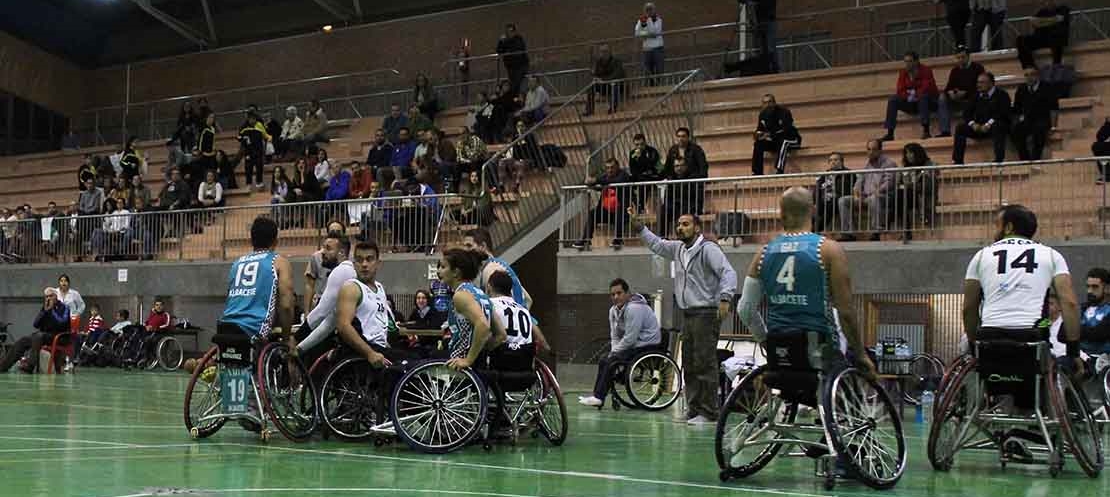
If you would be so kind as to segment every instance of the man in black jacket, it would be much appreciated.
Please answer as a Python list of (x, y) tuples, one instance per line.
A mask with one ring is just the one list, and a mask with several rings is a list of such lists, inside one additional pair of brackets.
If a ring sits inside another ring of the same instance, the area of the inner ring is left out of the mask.
[[(379, 183), (383, 182), (382, 175), (383, 171), (391, 169), (391, 161), (393, 154), (393, 145), (386, 140), (386, 133), (384, 129), (380, 128), (375, 131), (375, 139), (367, 155), (366, 164), (375, 180)], [(389, 185), (386, 185), (387, 189)]]
[[(664, 178), (661, 173), (662, 160), (659, 151), (646, 143), (646, 137), (641, 133), (633, 136), (633, 148), (629, 154), (629, 169), (632, 182), (643, 182), (658, 181)], [(645, 204), (650, 196), (651, 189), (655, 187), (649, 185), (642, 185), (634, 188), (633, 193), (635, 197), (633, 201), (640, 209)]]
[(753, 136), (754, 142), (752, 161), (752, 175), (763, 175), (764, 153), (773, 152), (777, 153), (776, 171), (779, 175), (785, 172), (785, 166), (789, 149), (799, 147), (801, 138), (794, 124), (792, 114), (787, 108), (778, 105), (773, 94), (765, 94), (762, 100), (762, 109), (758, 117), (758, 124)]
[(995, 76), (988, 71), (978, 77), (976, 98), (964, 113), (966, 122), (957, 128), (954, 141), (953, 162), (957, 164), (963, 164), (968, 138), (990, 138), (993, 143), (995, 162), (1003, 162), (1005, 158), (1005, 149), (1010, 126), (1011, 100), (1006, 91), (995, 86)]
[(528, 71), (529, 65), (529, 58), (526, 52), (526, 43), (522, 36), (517, 33), (515, 24), (510, 23), (505, 25), (505, 32), (498, 41), (496, 51), (502, 60), (507, 72), (513, 94), (520, 94), (521, 83)]
[[(33, 322), (33, 326), (37, 331), (28, 336), (17, 340), (0, 361), (0, 373), (6, 373), (16, 361), (26, 353), (30, 351), (26, 367), (20, 369), (27, 373), (34, 373), (38, 368), (39, 350), (43, 345), (50, 344), (56, 334), (69, 332), (70, 323), (70, 314), (67, 306), (58, 300), (57, 290), (53, 288), (47, 288), (44, 293), (44, 305)], [(58, 372), (62, 367), (62, 356), (52, 357)]]
[(259, 126), (260, 120), (259, 116), (253, 112), (248, 114), (247, 121), (239, 131), (238, 138), (242, 145), (246, 174), (246, 182), (248, 186), (253, 185), (254, 190), (261, 190), (263, 185), (263, 174), (265, 145), (268, 137), (263, 128)]
[(1058, 65), (1062, 63), (1063, 49), (1068, 43), (1070, 24), (1070, 7), (1059, 5), (1053, 0), (1042, 0), (1040, 8), (1031, 19), (1034, 29), (1031, 34), (1019, 36), (1016, 41), (1019, 59), (1023, 68), (1035, 67), (1034, 52), (1039, 49), (1046, 48), (1051, 49), (1054, 64)]
[[(823, 175), (818, 177), (814, 191), (815, 199), (815, 216), (814, 229), (825, 232), (837, 230), (837, 214), (838, 200), (843, 197), (851, 196), (854, 187), (855, 175), (851, 174), (839, 174), (837, 175)], [(829, 172), (842, 171), (847, 171), (842, 153), (833, 151), (828, 157)]]
[(590, 213), (586, 223), (582, 239), (574, 243), (573, 247), (580, 250), (584, 250), (590, 245), (596, 224), (603, 222), (609, 224), (615, 233), (610, 246), (617, 249), (621, 248), (623, 243), (621, 238), (627, 224), (627, 215), (625, 211), (628, 206), (629, 188), (615, 185), (631, 182), (629, 174), (621, 168), (619, 162), (614, 158), (608, 158), (605, 163), (606, 168), (604, 174), (596, 178), (587, 179), (586, 185), (590, 187), (601, 191), (601, 195), (595, 207)]
[(617, 111), (622, 97), (622, 92), (626, 75), (623, 64), (620, 60), (613, 56), (609, 45), (603, 44), (598, 49), (599, 56), (594, 65), (593, 75), (595, 84), (593, 89), (589, 93), (587, 101), (586, 115), (592, 115), (594, 111), (594, 102), (595, 94), (602, 94), (608, 98), (608, 113), (611, 114)]
[[(1039, 70), (1035, 67), (1031, 66), (1024, 69), (1026, 84), (1019, 87), (1016, 92), (1013, 107), (1014, 120), (1012, 138), (1021, 160), (1041, 160), (1049, 131), (1054, 128), (1059, 108), (1057, 91), (1049, 85), (1040, 81)], [(1032, 140), (1032, 150), (1027, 144)]]
[(1096, 162), (1100, 173), (1097, 184), (1101, 184), (1110, 181), (1110, 117), (1107, 117), (1104, 123), (1097, 133), (1096, 140), (1092, 145), (1092, 155), (1099, 157), (1108, 157), (1108, 159)]
[(692, 178), (708, 178), (708, 167), (709, 167), (704, 150), (697, 144), (691, 140), (691, 130), (686, 127), (679, 127), (675, 133), (675, 144), (669, 149), (665, 161), (663, 175), (669, 178), (675, 174), (676, 166), (680, 159), (684, 162), (688, 170), (687, 177)]

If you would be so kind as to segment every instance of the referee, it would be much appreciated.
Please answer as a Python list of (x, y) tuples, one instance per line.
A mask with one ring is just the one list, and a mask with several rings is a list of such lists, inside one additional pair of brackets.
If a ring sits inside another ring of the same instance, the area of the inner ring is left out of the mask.
[(737, 287), (737, 276), (718, 244), (705, 240), (701, 233), (700, 221), (694, 213), (680, 216), (676, 227), (677, 241), (664, 240), (652, 232), (636, 219), (635, 206), (628, 208), (634, 233), (638, 233), (653, 253), (675, 262), (674, 292), (676, 303), (682, 312), (683, 334), (682, 349), (684, 380), (687, 390), (688, 412), (688, 424), (716, 423), (719, 408), (717, 395), (719, 371), (716, 350), (722, 319), (730, 312), (730, 303)]

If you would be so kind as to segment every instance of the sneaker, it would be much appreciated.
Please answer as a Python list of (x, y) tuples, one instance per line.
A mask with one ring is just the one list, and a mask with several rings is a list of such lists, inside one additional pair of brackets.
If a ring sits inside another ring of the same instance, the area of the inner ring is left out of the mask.
[(689, 425), (705, 425), (714, 424), (715, 422), (702, 415), (698, 415), (694, 417), (687, 420), (686, 423)]
[(266, 186), (262, 183), (257, 183), (253, 186), (259, 191), (264, 191), (265, 187)]
[(574, 248), (578, 250), (585, 250), (585, 249), (587, 245), (585, 242), (579, 241), (580, 242), (575, 242), (572, 244), (572, 248)]
[(579, 403), (586, 406), (594, 407), (598, 407), (604, 405), (604, 401), (596, 397), (591, 395), (592, 396), (580, 397), (579, 399)]
[(893, 141), (895, 138), (893, 132), (889, 131), (886, 134), (878, 138), (877, 139), (877, 140), (885, 142), (889, 141)]
[(67, 362), (63, 368), (63, 372), (66, 373), (70, 373), (73, 371), (74, 367), (73, 363)]

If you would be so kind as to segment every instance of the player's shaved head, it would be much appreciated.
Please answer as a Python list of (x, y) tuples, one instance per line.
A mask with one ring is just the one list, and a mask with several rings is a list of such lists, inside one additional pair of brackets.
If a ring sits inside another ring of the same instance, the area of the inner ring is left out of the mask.
[(796, 186), (786, 190), (782, 196), (780, 202), (780, 210), (783, 224), (785, 229), (789, 231), (804, 228), (807, 221), (809, 221), (812, 215), (813, 205), (812, 194), (806, 187)]

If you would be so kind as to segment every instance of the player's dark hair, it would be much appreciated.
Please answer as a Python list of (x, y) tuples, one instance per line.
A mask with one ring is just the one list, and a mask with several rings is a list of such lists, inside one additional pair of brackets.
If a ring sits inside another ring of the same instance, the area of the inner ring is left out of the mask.
[(1110, 284), (1110, 271), (1105, 268), (1100, 267), (1096, 267), (1088, 270), (1086, 277), (1089, 278), (1096, 278), (1102, 281), (1104, 285), (1106, 284)]
[(125, 320), (129, 319), (130, 314), (128, 310), (124, 309), (117, 310), (117, 314), (123, 318)]
[(493, 245), (492, 238), (490, 232), (484, 228), (476, 228), (467, 231), (464, 233), (464, 237), (470, 237), (474, 239), (475, 243), (486, 248), (487, 250), (492, 251)]
[(357, 243), (354, 248), (354, 252), (351, 254), (352, 256), (356, 253), (362, 251), (373, 251), (375, 254), (375, 259), (380, 258), (380, 250), (378, 244), (373, 240), (368, 240)]
[(624, 292), (628, 292), (630, 287), (626, 280), (622, 278), (616, 278), (609, 283), (609, 288), (616, 286), (620, 286)]
[(998, 211), (1001, 213), (1003, 226), (1010, 224), (1013, 228), (1014, 234), (1027, 238), (1032, 238), (1036, 233), (1038, 225), (1036, 215), (1031, 210), (1024, 206), (1019, 204), (1012, 204), (1003, 207)]
[(506, 271), (496, 271), (489, 278), (488, 283), (492, 290), (501, 295), (512, 295), (513, 282), (511, 277)]
[(259, 216), (252, 222), (250, 230), (250, 235), (252, 247), (256, 250), (272, 248), (274, 246), (278, 236), (278, 224), (272, 219), (267, 217)]
[(479, 252), (459, 247), (448, 248), (444, 253), (443, 256), (451, 268), (459, 270), (461, 278), (465, 280), (473, 280), (477, 278), (480, 266), (483, 261), (485, 256)]

